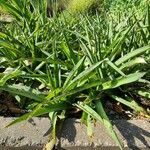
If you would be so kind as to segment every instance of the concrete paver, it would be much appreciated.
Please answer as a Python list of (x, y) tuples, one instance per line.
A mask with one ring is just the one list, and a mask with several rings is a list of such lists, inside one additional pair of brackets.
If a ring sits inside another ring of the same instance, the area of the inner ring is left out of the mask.
[[(51, 124), (49, 118), (36, 118), (36, 117), (31, 120), (27, 122), (23, 122), (7, 128), (3, 128), (15, 118), (8, 118), (0, 117), (0, 150), (26, 150), (24, 149), (40, 150), (45, 143), (47, 143), (51, 129)], [(94, 134), (93, 138), (88, 138), (87, 133), (86, 126), (80, 123), (79, 119), (67, 119), (64, 124), (63, 129), (59, 136), (58, 135), (59, 140), (56, 147), (59, 149), (77, 150), (84, 149), (88, 150), (93, 149), (102, 149), (117, 150), (116, 144), (107, 133), (105, 127), (101, 124), (97, 123), (93, 126), (94, 130)], [(150, 120), (114, 120), (113, 122), (115, 129), (119, 135), (120, 138), (123, 142), (127, 150), (128, 149), (146, 150), (150, 149)]]

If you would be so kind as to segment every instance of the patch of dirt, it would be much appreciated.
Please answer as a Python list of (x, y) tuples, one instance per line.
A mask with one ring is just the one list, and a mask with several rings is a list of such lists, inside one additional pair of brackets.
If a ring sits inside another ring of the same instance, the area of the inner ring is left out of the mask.
[(10, 116), (15, 117), (21, 116), (22, 114), (26, 113), (26, 110), (24, 110), (21, 108), (20, 108), (15, 99), (6, 92), (2, 92), (1, 94), (0, 92), (0, 116), (4, 116), (6, 117)]

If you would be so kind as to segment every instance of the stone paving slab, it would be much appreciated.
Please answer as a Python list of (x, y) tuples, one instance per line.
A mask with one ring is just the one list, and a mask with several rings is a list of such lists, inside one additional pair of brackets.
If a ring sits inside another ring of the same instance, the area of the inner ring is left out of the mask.
[[(51, 130), (51, 124), (48, 118), (34, 118), (30, 121), (17, 124), (8, 128), (3, 128), (15, 118), (8, 118), (0, 117), (0, 150), (31, 150), (42, 150), (42, 146), (48, 141), (49, 134)], [(105, 129), (101, 124), (97, 123), (94, 127), (94, 135), (92, 139), (88, 138), (86, 129), (85, 125), (81, 125), (80, 121), (77, 119), (69, 119), (65, 121), (62, 132), (59, 132), (58, 141), (56, 148), (64, 150), (97, 150), (117, 150), (118, 148), (114, 142), (111, 138), (107, 133)], [(150, 120), (115, 120), (113, 122), (116, 131), (117, 131), (125, 146), (125, 149), (132, 150), (150, 150)]]
[[(91, 140), (87, 137), (87, 133), (85, 125), (81, 125), (79, 121), (77, 120), (72, 120), (74, 119), (67, 121), (66, 122), (64, 126), (60, 141), (60, 147), (62, 147), (66, 149), (73, 149), (70, 147), (75, 147), (76, 150), (79, 147), (85, 147), (91, 149), (92, 146), (94, 150), (95, 149), (101, 149), (101, 147), (116, 150), (117, 149), (116, 145), (109, 135), (107, 133), (103, 125), (97, 123), (95, 127), (94, 128), (94, 136), (92, 140)], [(138, 150), (145, 149), (150, 149), (150, 121), (148, 120), (128, 120), (130, 121), (124, 120), (114, 120), (113, 123), (117, 132), (118, 133), (120, 138), (123, 142), (125, 147), (129, 149), (129, 147), (132, 149)]]
[(8, 149), (10, 149), (10, 147), (22, 147), (22, 149), (27, 146), (32, 147), (32, 150), (33, 150), (33, 147), (42, 147), (44, 143), (46, 143), (48, 139), (49, 131), (51, 127), (50, 120), (47, 118), (35, 118), (27, 122), (23, 122), (7, 128), (3, 128), (15, 118), (6, 118), (0, 117), (0, 145), (3, 146), (8, 146)]

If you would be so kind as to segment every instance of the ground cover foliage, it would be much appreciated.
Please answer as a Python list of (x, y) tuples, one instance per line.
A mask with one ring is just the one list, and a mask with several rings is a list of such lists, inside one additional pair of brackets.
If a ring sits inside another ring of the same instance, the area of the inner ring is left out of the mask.
[[(49, 149), (53, 147), (56, 141), (56, 125), (58, 120), (64, 120), (69, 112), (73, 110), (81, 110), (81, 121), (87, 125), (87, 134), (92, 138), (92, 123), (96, 120), (103, 123), (108, 132), (122, 150), (123, 146), (116, 134), (103, 106), (108, 99), (115, 101), (128, 107), (136, 112), (141, 114), (146, 117), (149, 117), (148, 112), (136, 102), (135, 95), (143, 96), (148, 101), (150, 98), (150, 80), (149, 82), (150, 69), (149, 65), (150, 59), (150, 10), (149, 1), (128, 0), (125, 2), (121, 0), (109, 1), (111, 0), (99, 1), (87, 1), (85, 6), (80, 5), (73, 0), (62, 6), (62, 2), (53, 1), (33, 0), (0, 0), (0, 7), (12, 17), (12, 23), (5, 23), (1, 22), (0, 29), (0, 91), (7, 91), (17, 98), (16, 99), (28, 112), (8, 125), (9, 126), (22, 121), (27, 120), (33, 117), (48, 114), (52, 122), (53, 126), (52, 134), (50, 142), (46, 145)], [(83, 5), (85, 0), (82, 0)]]

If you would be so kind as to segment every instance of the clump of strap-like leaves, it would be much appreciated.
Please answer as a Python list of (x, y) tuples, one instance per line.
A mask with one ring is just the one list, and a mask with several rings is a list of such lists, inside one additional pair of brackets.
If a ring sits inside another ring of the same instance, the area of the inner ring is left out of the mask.
[(4, 25), (0, 32), (0, 66), (5, 69), (0, 74), (0, 90), (8, 92), (20, 96), (20, 99), (24, 98), (25, 107), (28, 111), (28, 113), (13, 121), (10, 125), (29, 119), (35, 116), (49, 114), (53, 124), (52, 139), (48, 146), (52, 146), (56, 141), (56, 124), (57, 120), (66, 118), (69, 111), (73, 109), (78, 109), (82, 110), (82, 120), (87, 126), (88, 135), (91, 136), (92, 122), (96, 120), (103, 123), (109, 133), (122, 150), (122, 144), (114, 130), (110, 121), (103, 107), (103, 103), (106, 101), (106, 97), (125, 105), (137, 112), (143, 113), (147, 117), (146, 111), (136, 103), (136, 101), (131, 94), (138, 94), (147, 97), (150, 95), (148, 90), (139, 88), (130, 88), (133, 83), (142, 83), (148, 88), (149, 82), (146, 77), (149, 73), (148, 70), (141, 69), (146, 67), (149, 60), (150, 48), (150, 44), (148, 39), (150, 35), (149, 29), (150, 15), (149, 6), (145, 8), (142, 15), (138, 13), (128, 17), (116, 18), (112, 18), (113, 14), (109, 14), (107, 18), (102, 18), (101, 14), (97, 14), (93, 16), (86, 14), (81, 14), (76, 17), (69, 16), (69, 22), (64, 14), (49, 18), (47, 15), (47, 1), (39, 0), (11, 0), (7, 2), (4, 0), (0, 0), (0, 6), (12, 16), (14, 22)]

